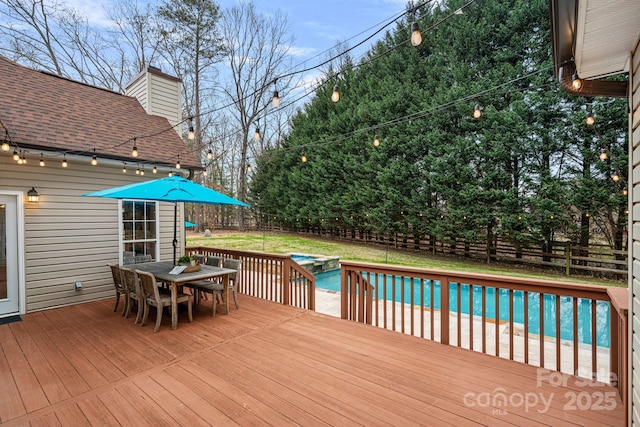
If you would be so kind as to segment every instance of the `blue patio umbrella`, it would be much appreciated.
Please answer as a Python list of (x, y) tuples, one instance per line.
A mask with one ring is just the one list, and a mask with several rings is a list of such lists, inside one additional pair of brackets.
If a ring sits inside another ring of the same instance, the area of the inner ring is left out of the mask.
[(214, 205), (234, 205), (247, 207), (250, 206), (240, 201), (211, 189), (176, 175), (175, 176), (149, 181), (121, 186), (85, 194), (82, 196), (88, 196), (121, 199), (131, 199), (170, 202), (174, 203), (174, 237), (173, 241), (174, 255), (174, 265), (176, 261), (177, 235), (177, 203), (181, 202), (211, 204)]
[(184, 224), (185, 227), (188, 228), (197, 226), (197, 224), (187, 221), (185, 221)]

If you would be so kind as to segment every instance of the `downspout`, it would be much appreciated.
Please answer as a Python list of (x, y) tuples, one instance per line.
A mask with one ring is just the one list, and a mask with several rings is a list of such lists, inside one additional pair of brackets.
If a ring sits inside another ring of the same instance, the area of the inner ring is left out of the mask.
[(613, 81), (590, 79), (582, 79), (582, 85), (578, 90), (572, 86), (573, 74), (577, 72), (574, 60), (576, 17), (579, 0), (549, 0), (549, 6), (551, 22), (552, 40), (552, 52), (554, 63), (554, 73), (557, 77), (560, 85), (564, 91), (577, 96), (627, 98), (628, 81)]
[(579, 89), (574, 88), (573, 84), (573, 76), (576, 71), (575, 65), (570, 59), (564, 63), (566, 64), (559, 67), (558, 72), (558, 80), (561, 87), (565, 92), (578, 96), (585, 96), (592, 97), (596, 96), (603, 97), (628, 98), (628, 81), (613, 81), (597, 80), (581, 79), (582, 84)]

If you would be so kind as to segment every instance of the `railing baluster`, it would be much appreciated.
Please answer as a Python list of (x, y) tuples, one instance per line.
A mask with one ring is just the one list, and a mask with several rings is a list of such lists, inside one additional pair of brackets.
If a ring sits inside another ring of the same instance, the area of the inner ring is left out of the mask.
[(383, 288), (384, 300), (383, 305), (384, 311), (383, 315), (384, 323), (384, 328), (387, 329), (388, 327), (387, 303), (388, 299), (387, 298), (387, 276), (386, 273), (383, 277), (383, 282), (384, 286)]
[(513, 308), (514, 300), (514, 293), (513, 289), (509, 289), (509, 359), (512, 360), (514, 359), (514, 318), (513, 320), (514, 312), (514, 306)]
[(486, 306), (486, 286), (482, 285), (482, 321), (482, 353), (487, 353), (486, 344), (487, 339), (486, 334), (486, 321), (487, 317)]
[(401, 327), (401, 332), (405, 334), (405, 287), (404, 276), (400, 276), (400, 301), (399, 308), (400, 306)]
[(420, 332), (420, 337), (424, 339), (424, 280), (422, 277), (420, 280), (420, 325), (421, 323)]
[(578, 298), (572, 296), (573, 308), (573, 371), (575, 375), (578, 371), (579, 365), (578, 352), (579, 348), (578, 343)]
[(434, 324), (435, 318), (435, 303), (434, 280), (429, 280), (430, 296), (429, 302), (430, 310), (430, 336), (431, 340), (435, 340), (435, 328)]
[(597, 339), (596, 306), (597, 300), (591, 299), (591, 339), (592, 367), (591, 371), (593, 377), (597, 372)]
[(392, 274), (391, 278), (392, 288), (392, 302), (391, 306), (392, 312), (392, 330), (395, 331), (396, 329), (396, 280), (396, 276)]
[(541, 291), (539, 294), (539, 319), (540, 327), (539, 325), (540, 331), (539, 335), (540, 347), (540, 367), (545, 368), (544, 337), (545, 332), (544, 325), (544, 314), (545, 296)]
[(457, 311), (457, 344), (460, 348), (462, 344), (461, 335), (462, 330), (461, 327), (461, 291), (462, 284), (460, 283), (456, 283)]
[(499, 298), (500, 292), (499, 288), (495, 287), (495, 344), (495, 355), (499, 357), (500, 356), (499, 341), (499, 337), (500, 315), (500, 309)]
[(527, 364), (529, 363), (529, 291), (524, 291), (524, 303), (524, 346), (524, 363)]
[(561, 330), (560, 317), (560, 295), (556, 293), (555, 297), (556, 305), (555, 309), (556, 313), (556, 355), (556, 370), (559, 371), (561, 370), (561, 344), (560, 340), (561, 338), (560, 334)]
[(469, 349), (473, 351), (474, 349), (474, 335), (473, 331), (474, 311), (473, 298), (474, 286), (473, 284), (469, 284)]

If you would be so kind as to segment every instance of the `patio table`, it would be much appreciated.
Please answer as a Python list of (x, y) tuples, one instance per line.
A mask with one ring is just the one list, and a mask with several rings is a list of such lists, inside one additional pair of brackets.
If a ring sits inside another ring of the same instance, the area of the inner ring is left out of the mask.
[(219, 277), (223, 279), (223, 296), (226, 314), (229, 314), (229, 275), (236, 272), (236, 270), (206, 265), (201, 265), (201, 270), (196, 272), (191, 272), (176, 274), (168, 274), (175, 267), (171, 261), (161, 261), (159, 262), (150, 262), (137, 264), (133, 267), (137, 270), (148, 272), (153, 274), (157, 280), (168, 284), (171, 292), (172, 306), (172, 329), (177, 329), (177, 295), (180, 287), (190, 282)]

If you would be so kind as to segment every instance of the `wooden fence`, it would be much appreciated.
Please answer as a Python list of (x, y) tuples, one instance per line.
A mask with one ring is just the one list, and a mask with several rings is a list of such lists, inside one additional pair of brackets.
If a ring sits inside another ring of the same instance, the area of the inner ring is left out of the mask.
[(617, 386), (622, 399), (626, 400), (627, 368), (627, 289), (620, 288), (510, 277), (344, 261), (341, 265), (341, 317), (500, 357), (610, 383)]
[[(594, 244), (588, 247), (573, 245), (569, 242), (556, 242), (546, 251), (534, 246), (524, 246), (517, 248), (506, 242), (498, 241), (492, 244), (467, 242), (462, 239), (444, 241), (400, 233), (392, 234), (379, 234), (352, 229), (312, 228), (314, 229), (290, 230), (295, 233), (344, 241), (354, 242), (396, 249), (409, 250), (424, 253), (473, 259), (491, 263), (496, 262), (529, 266), (534, 268), (553, 269), (561, 271), (566, 275), (586, 275), (621, 280), (627, 279), (627, 260), (628, 252), (624, 250), (614, 250), (607, 246)], [(280, 227), (269, 227), (262, 230), (277, 232), (291, 231)]]

